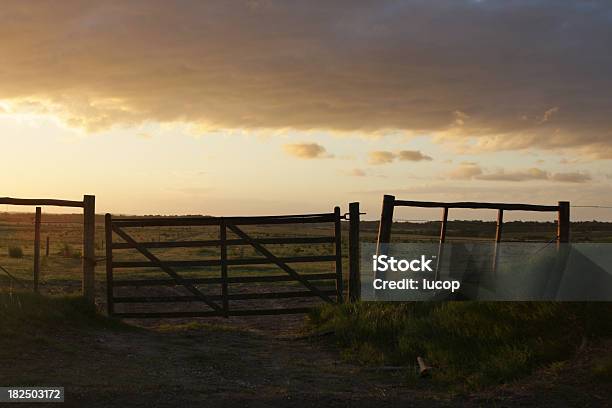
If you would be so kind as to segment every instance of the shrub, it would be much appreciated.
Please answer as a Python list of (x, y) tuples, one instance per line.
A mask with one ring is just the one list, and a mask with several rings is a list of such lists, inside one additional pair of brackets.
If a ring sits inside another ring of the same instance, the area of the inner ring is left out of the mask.
[(20, 247), (9, 247), (8, 251), (9, 257), (14, 258), (22, 258), (24, 254), (23, 251), (24, 250)]
[(80, 251), (73, 248), (73, 246), (68, 243), (63, 243), (59, 254), (62, 256), (70, 258), (79, 258), (81, 257), (81, 253)]

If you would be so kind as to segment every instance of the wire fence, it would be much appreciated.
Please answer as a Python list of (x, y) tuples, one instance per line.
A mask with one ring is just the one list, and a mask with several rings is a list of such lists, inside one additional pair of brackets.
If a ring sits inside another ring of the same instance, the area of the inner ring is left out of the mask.
[[(52, 294), (81, 294), (83, 229), (83, 216), (79, 214), (43, 214), (41, 229), (39, 290), (43, 293)], [(0, 289), (9, 290), (14, 290), (26, 288), (32, 289), (34, 278), (34, 214), (28, 213), (5, 213), (0, 215)], [(99, 225), (96, 232), (96, 252), (103, 255), (103, 227)]]

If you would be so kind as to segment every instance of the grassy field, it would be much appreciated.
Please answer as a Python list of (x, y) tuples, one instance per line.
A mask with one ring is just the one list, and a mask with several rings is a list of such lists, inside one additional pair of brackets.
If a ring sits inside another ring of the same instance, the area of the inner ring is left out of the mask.
[[(43, 291), (56, 294), (65, 293), (77, 293), (80, 289), (82, 230), (82, 216), (75, 215), (44, 214), (41, 229), (42, 242), (41, 275)], [(26, 213), (0, 213), (0, 266), (4, 267), (14, 276), (28, 284), (32, 281), (33, 255), (34, 215)], [(134, 236), (143, 241), (218, 239), (218, 229), (211, 227), (166, 227), (162, 228), (131, 229)], [(549, 242), (556, 234), (555, 223), (509, 222), (504, 225), (504, 241), (516, 241)], [(256, 226), (247, 228), (247, 232), (258, 237), (330, 236), (334, 233), (331, 224), (323, 225), (305, 224), (307, 225)], [(491, 222), (469, 221), (450, 221), (447, 232), (447, 241), (490, 240), (495, 235), (495, 224)], [(440, 224), (434, 221), (422, 223), (398, 222), (393, 225), (393, 241), (398, 242), (412, 242), (416, 241), (437, 242)], [(594, 222), (572, 223), (572, 241), (577, 242), (612, 242), (612, 223)], [(156, 254), (165, 259), (193, 260), (218, 258), (219, 253), (217, 248), (176, 249), (154, 250)], [(276, 245), (272, 247), (274, 253), (280, 256), (323, 255), (333, 253), (332, 245)], [(97, 271), (97, 281), (104, 281), (104, 263), (105, 250), (103, 217), (99, 215), (96, 220), (96, 256), (100, 261)], [(229, 272), (236, 276), (267, 271), (277, 272), (275, 267), (254, 265), (246, 267), (233, 266)], [(365, 242), (376, 242), (378, 222), (361, 222), (361, 239)], [(334, 264), (300, 264), (300, 273), (331, 272)], [(160, 277), (164, 275), (155, 269), (126, 270), (120, 273), (130, 277)], [(260, 256), (250, 247), (233, 247), (228, 254), (230, 258)], [(218, 270), (213, 268), (192, 269), (184, 272), (206, 276), (218, 276)], [(126, 251), (117, 260), (145, 260), (134, 251)], [(343, 254), (346, 268), (348, 225), (343, 222)], [(11, 284), (4, 273), (0, 272), (0, 286)], [(23, 255), (19, 257), (10, 257), (11, 248), (19, 248)], [(47, 256), (46, 240), (48, 236), (50, 243)]]

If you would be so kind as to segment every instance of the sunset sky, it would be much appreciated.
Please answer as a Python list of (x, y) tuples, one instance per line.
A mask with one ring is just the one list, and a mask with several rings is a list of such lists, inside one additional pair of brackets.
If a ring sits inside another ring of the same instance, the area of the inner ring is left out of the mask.
[[(99, 213), (253, 215), (327, 211), (360, 200), (369, 220), (378, 217), (383, 193), (411, 200), (528, 202), (548, 205), (567, 199), (574, 205), (612, 205), (612, 3), (608, 1), (511, 0), (369, 1), (258, 1), (27, 2), (3, 1), (0, 13), (0, 196), (77, 199), (84, 194), (96, 194)], [(574, 208), (573, 219), (612, 220), (612, 209)], [(397, 214), (400, 219), (437, 218), (438, 211), (405, 210)], [(458, 211), (452, 215), (462, 218), (492, 218), (494, 214)], [(0, 211), (13, 211), (17, 208), (0, 206)]]

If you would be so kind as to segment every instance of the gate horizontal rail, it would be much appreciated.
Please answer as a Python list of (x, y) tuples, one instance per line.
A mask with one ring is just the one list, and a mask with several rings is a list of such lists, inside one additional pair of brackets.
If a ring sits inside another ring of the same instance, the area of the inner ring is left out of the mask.
[[(287, 275), (273, 275), (267, 276), (249, 276), (229, 277), (225, 280), (229, 283), (253, 283), (276, 282), (282, 282), (295, 281), (295, 279)], [(115, 287), (138, 286), (176, 286), (176, 281), (169, 279), (141, 279), (137, 280), (115, 280), (113, 283)], [(336, 279), (336, 273), (320, 273), (318, 274), (301, 274), (302, 277), (310, 281), (329, 280)], [(200, 278), (192, 279), (186, 278), (185, 281), (194, 284), (218, 284), (224, 281), (222, 278)]]
[[(179, 267), (203, 267), (220, 266), (224, 263), (229, 266), (236, 265), (240, 265), (244, 266), (249, 265), (258, 265), (273, 264), (275, 263), (265, 258), (255, 258), (251, 259), (229, 259), (224, 262), (220, 260), (205, 260), (183, 261), (178, 261), (174, 260), (170, 261), (164, 261), (164, 265)], [(277, 258), (283, 262), (290, 263), (328, 262), (337, 260), (334, 254), (328, 256), (313, 256), (291, 257)], [(157, 267), (155, 263), (144, 261), (123, 261), (112, 263), (113, 268), (152, 268)]]
[[(310, 291), (289, 291), (287, 292), (248, 293), (244, 294), (233, 294), (227, 295), (227, 300), (240, 300), (263, 299), (278, 299), (304, 297), (314, 297), (318, 296)], [(142, 303), (155, 302), (159, 303), (184, 302), (192, 302), (199, 301), (199, 298), (195, 296), (145, 296), (141, 297), (114, 297), (114, 303)], [(223, 300), (223, 295), (209, 295), (208, 298), (212, 300)], [(323, 293), (334, 296), (335, 290), (323, 290)]]
[[(132, 313), (126, 312), (114, 313), (113, 316), (123, 318), (178, 318), (211, 317), (216, 317), (220, 314), (211, 311), (209, 312), (152, 312)], [(312, 309), (308, 307), (303, 307), (299, 308), (269, 309), (239, 310), (230, 310), (227, 314), (227, 316), (248, 316), (271, 315), (296, 314), (307, 313)]]
[(203, 226), (220, 225), (222, 218), (227, 224), (240, 225), (262, 225), (316, 223), (335, 222), (335, 213), (327, 213), (323, 214), (314, 214), (283, 216), (232, 217), (169, 217), (113, 218), (113, 224), (123, 227), (182, 226)]
[[(143, 242), (142, 246), (152, 249), (155, 248), (182, 248), (205, 247), (216, 247), (221, 246), (222, 242), (221, 240), (203, 240), (201, 241), (179, 241), (157, 242)], [(335, 242), (335, 238), (333, 236), (325, 237), (294, 237), (280, 238), (259, 238), (257, 242), (264, 244), (300, 244), (331, 243)], [(248, 245), (247, 241), (240, 239), (230, 239), (226, 241), (226, 246), (237, 246)], [(113, 243), (113, 249), (133, 249), (133, 247), (126, 243)]]

